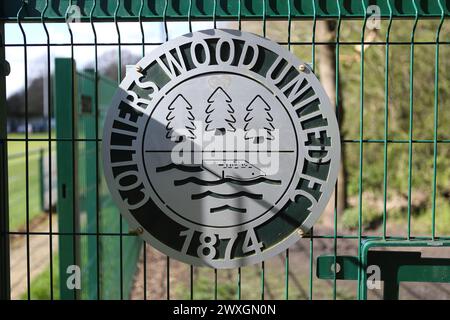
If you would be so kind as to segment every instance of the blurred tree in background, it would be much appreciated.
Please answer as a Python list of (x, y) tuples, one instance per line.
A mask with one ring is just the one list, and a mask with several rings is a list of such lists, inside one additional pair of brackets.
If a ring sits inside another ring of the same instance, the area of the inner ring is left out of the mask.
[[(431, 226), (433, 170), (434, 110), (436, 32), (440, 21), (420, 20), (417, 26), (414, 42), (423, 42), (414, 45), (412, 100), (412, 125), (410, 129), (410, 111), (411, 37), (413, 20), (394, 20), (390, 34), (388, 82), (388, 93), (385, 89), (386, 41), (387, 21), (382, 21), (380, 30), (365, 30), (365, 41), (374, 43), (361, 46), (362, 21), (346, 20), (341, 23), (339, 38), (339, 72), (335, 78), (337, 25), (336, 21), (318, 21), (313, 35), (313, 23), (309, 21), (292, 21), (290, 50), (302, 60), (314, 66), (314, 70), (327, 92), (334, 107), (336, 99), (335, 84), (339, 84), (339, 103), (338, 108), (341, 137), (345, 141), (343, 151), (344, 166), (341, 170), (338, 197), (338, 220), (346, 227), (355, 228), (358, 224), (359, 160), (359, 147), (361, 104), (361, 89), (364, 95), (362, 120), (364, 145), (363, 150), (362, 190), (363, 196), (363, 224), (367, 229), (376, 226), (382, 221), (384, 186), (385, 97), (387, 93), (388, 114), (387, 118), (388, 140), (387, 155), (387, 216), (404, 223), (407, 215), (408, 197), (409, 133), (411, 128), (413, 140), (412, 149), (411, 210), (413, 217), (422, 223), (416, 223), (418, 233)], [(437, 177), (436, 225), (438, 233), (450, 230), (450, 143), (450, 111), (449, 106), (450, 84), (449, 61), (450, 48), (443, 43), (440, 48), (439, 74), (438, 141), (446, 140), (438, 143)], [(288, 21), (268, 21), (266, 27), (267, 37), (288, 45)], [(242, 30), (263, 35), (263, 27), (261, 22), (245, 22)], [(448, 41), (450, 26), (446, 21), (442, 28), (440, 41)], [(332, 212), (327, 212), (320, 220), (326, 224), (333, 223)], [(361, 51), (362, 47), (364, 51), (364, 79), (361, 79)], [(333, 199), (328, 206), (328, 211), (333, 211), (334, 203)]]

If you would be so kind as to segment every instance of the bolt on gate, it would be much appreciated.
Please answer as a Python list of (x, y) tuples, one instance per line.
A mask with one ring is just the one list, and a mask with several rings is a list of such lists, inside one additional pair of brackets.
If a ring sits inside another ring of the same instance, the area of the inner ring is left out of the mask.
[[(13, 264), (22, 262), (23, 293), (18, 298), (35, 299), (34, 287), (42, 287), (49, 299), (153, 299), (156, 291), (151, 287), (165, 287), (159, 298), (276, 298), (280, 299), (347, 298), (374, 298), (397, 299), (404, 294), (402, 282), (450, 283), (450, 192), (448, 166), (450, 148), (448, 98), (450, 94), (449, 55), (449, 27), (446, 22), (450, 9), (450, 1), (386, 0), (337, 1), (213, 0), (153, 0), (17, 1), (1, 3), (1, 50), (2, 76), (0, 82), (0, 298), (10, 299), (15, 285), (21, 281)], [(181, 265), (167, 257), (161, 259), (139, 236), (139, 230), (130, 230), (112, 202), (101, 171), (101, 135), (105, 114), (115, 90), (124, 75), (125, 65), (134, 63), (147, 53), (173, 36), (207, 28), (225, 28), (247, 30), (275, 40), (306, 61), (328, 90), (340, 126), (344, 160), (332, 199), (320, 221), (296, 246), (277, 258), (263, 262), (256, 267), (247, 267), (225, 272)], [(30, 216), (32, 191), (30, 157), (36, 146), (45, 148), (48, 190), (55, 184), (58, 193), (46, 192), (48, 210), (39, 229), (35, 218)], [(15, 148), (23, 151), (22, 175), (18, 178), (23, 185), (25, 201), (15, 210), (10, 191), (15, 185), (10, 156)], [(46, 258), (41, 271), (36, 275), (33, 254), (41, 238), (46, 239), (39, 249)], [(36, 86), (32, 75), (37, 65), (33, 50), (42, 50), (41, 86)], [(36, 134), (30, 130), (38, 113), (44, 120), (44, 133)], [(21, 135), (10, 129), (13, 118), (24, 124)], [(12, 212), (18, 212), (23, 222), (19, 227), (11, 226)], [(381, 295), (369, 291), (377, 281), (385, 283)], [(112, 64), (105, 67), (106, 49), (115, 50)], [(36, 110), (36, 89), (48, 100)], [(14, 88), (19, 94), (7, 91), (14, 81), (23, 83), (23, 88)], [(76, 272), (68, 272), (71, 266), (79, 267), (81, 281), (77, 285)], [(22, 111), (14, 113), (11, 107), (15, 100)], [(65, 37), (54, 40), (52, 35), (65, 32)], [(136, 51), (136, 57), (126, 57), (127, 50)], [(104, 36), (113, 33), (116, 41)]]

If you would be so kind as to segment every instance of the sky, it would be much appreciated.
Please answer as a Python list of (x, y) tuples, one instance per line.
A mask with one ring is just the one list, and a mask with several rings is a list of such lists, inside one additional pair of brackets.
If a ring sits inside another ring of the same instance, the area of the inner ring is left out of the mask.
[[(25, 79), (24, 39), (18, 23), (6, 23), (5, 28), (6, 59), (10, 65), (11, 71), (7, 79), (7, 98), (24, 88)], [(35, 78), (47, 74), (46, 60), (47, 52), (47, 36), (41, 23), (24, 23), (23, 25), (27, 44), (32, 44), (27, 49), (28, 84)], [(122, 22), (118, 24), (123, 51), (127, 50), (139, 56), (142, 54), (142, 45), (126, 45), (126, 43), (141, 43), (141, 33), (139, 23), (135, 22)], [(113, 22), (94, 23), (98, 43), (117, 43), (119, 38)], [(46, 23), (51, 44), (70, 44), (70, 34), (66, 24)], [(72, 31), (74, 44), (81, 43), (94, 43), (94, 35), (90, 23), (70, 23)], [(143, 22), (145, 42), (164, 42), (165, 38), (164, 25), (160, 22)], [(94, 61), (95, 54), (93, 45), (74, 46), (74, 57), (76, 61), (77, 68), (81, 69)], [(169, 22), (168, 27), (168, 34), (169, 40), (189, 32), (188, 22)], [(51, 46), (50, 52), (51, 62), (51, 68), (53, 71), (53, 62), (56, 57), (71, 57), (70, 45)], [(213, 28), (213, 22), (192, 22), (192, 31)], [(116, 45), (99, 45), (98, 50), (98, 57), (107, 52), (117, 48)], [(157, 46), (146, 46), (146, 53), (150, 52)], [(221, 27), (220, 22), (217, 27)]]

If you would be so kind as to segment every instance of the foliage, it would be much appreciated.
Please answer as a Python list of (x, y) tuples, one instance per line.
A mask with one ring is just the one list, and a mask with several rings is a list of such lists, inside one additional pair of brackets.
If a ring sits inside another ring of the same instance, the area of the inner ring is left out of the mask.
[[(410, 129), (410, 100), (408, 96), (410, 92), (410, 46), (391, 45), (389, 54), (388, 101), (388, 138), (408, 142)], [(412, 97), (412, 139), (417, 140), (433, 140), (434, 98), (434, 58), (435, 46), (415, 45), (414, 54)], [(385, 46), (371, 46), (365, 51), (364, 76), (364, 140), (384, 140), (385, 117), (384, 113), (385, 103), (384, 73), (385, 69)], [(359, 140), (359, 124), (354, 123), (360, 116), (360, 79), (358, 75), (360, 67), (357, 56), (353, 55), (356, 61), (344, 62), (341, 70), (345, 70), (341, 75), (343, 98), (345, 111), (344, 118), (344, 138), (348, 140)], [(405, 194), (408, 189), (408, 178), (409, 152), (407, 143), (390, 143), (387, 148), (388, 176), (388, 189)], [(412, 149), (412, 188), (423, 190), (431, 188), (433, 176), (433, 143), (414, 143)], [(364, 144), (363, 165), (363, 188), (377, 193), (383, 191), (383, 162), (384, 151), (382, 143)], [(442, 48), (439, 69), (440, 75), (439, 86), (440, 90), (439, 139), (448, 139), (448, 133), (445, 129), (450, 120), (450, 113), (444, 109), (450, 94), (448, 89), (450, 84), (449, 61), (445, 56), (446, 48)], [(347, 148), (348, 185), (353, 187), (349, 189), (350, 194), (356, 194), (358, 185), (359, 173), (359, 149), (359, 145)], [(447, 176), (450, 169), (450, 149), (439, 145), (438, 176)], [(422, 24), (421, 33), (428, 39), (433, 39), (436, 28), (436, 22), (428, 21)], [(409, 28), (394, 28), (391, 33), (392, 39), (405, 38)], [(448, 181), (442, 181), (445, 189), (450, 188)], [(343, 50), (343, 56), (350, 55), (347, 50)], [(375, 41), (382, 41), (382, 37), (378, 36)]]
[[(209, 300), (214, 299), (214, 286), (210, 277), (209, 272), (201, 272), (205, 270), (202, 270), (194, 276), (194, 299), (199, 300)], [(229, 281), (219, 281), (217, 287), (217, 295), (218, 299), (231, 300), (236, 299), (237, 291), (236, 284)], [(177, 284), (175, 288), (175, 294), (178, 299), (183, 299), (187, 300), (190, 299), (190, 290), (181, 284)]]
[[(383, 22), (380, 30), (376, 32), (366, 30), (366, 40), (379, 43), (366, 46), (364, 52), (364, 74), (362, 79), (361, 68), (361, 25), (360, 21), (346, 22), (341, 27), (339, 54), (339, 77), (342, 106), (344, 110), (341, 134), (346, 145), (345, 152), (347, 179), (347, 190), (350, 197), (357, 196), (359, 192), (375, 194), (382, 201), (384, 186), (385, 101), (387, 104), (387, 139), (396, 141), (387, 143), (387, 193), (408, 196), (409, 177), (409, 145), (410, 131), (413, 142), (411, 162), (411, 190), (429, 194), (424, 210), (430, 210), (432, 197), (433, 175), (435, 96), (435, 56), (436, 46), (432, 44), (435, 40), (438, 21), (419, 21), (415, 38), (416, 43), (427, 41), (427, 45), (416, 44), (413, 48), (410, 44), (412, 26), (410, 21), (395, 21), (391, 29), (389, 55), (388, 83), (385, 88), (386, 48), (384, 43), (386, 38), (387, 22)], [(450, 113), (447, 109), (450, 93), (450, 60), (446, 58), (450, 52), (448, 47), (441, 44), (440, 49), (438, 93), (439, 93), (437, 139), (449, 141), (449, 133)], [(450, 149), (447, 143), (439, 141), (437, 164), (437, 196), (448, 197), (450, 186)], [(344, 215), (345, 225), (354, 226), (357, 209), (349, 208)], [(363, 208), (364, 218), (368, 221), (379, 218), (380, 213), (373, 208)], [(312, 48), (295, 47), (296, 54), (301, 57), (312, 57)], [(362, 155), (362, 191), (359, 186), (360, 178), (360, 138), (364, 139)], [(445, 41), (450, 27), (445, 23), (441, 33), (441, 41)], [(303, 39), (297, 40), (311, 41), (306, 34)], [(410, 59), (412, 49), (414, 54), (414, 62)], [(316, 45), (315, 50), (320, 50), (320, 45)], [(361, 125), (363, 130), (360, 137)]]
[[(434, 109), (436, 33), (439, 21), (422, 19), (418, 23), (414, 39), (418, 43), (414, 45), (414, 64), (411, 63), (411, 37), (413, 20), (394, 20), (390, 31), (389, 66), (387, 91), (385, 86), (386, 50), (386, 34), (388, 21), (382, 20), (380, 31), (365, 30), (365, 41), (377, 43), (364, 46), (364, 77), (361, 79), (361, 43), (362, 21), (346, 20), (341, 23), (339, 39), (339, 68), (338, 76), (341, 96), (340, 100), (343, 108), (341, 134), (345, 144), (345, 170), (347, 174), (347, 190), (349, 198), (358, 196), (359, 190), (360, 163), (359, 154), (360, 124), (363, 128), (362, 177), (362, 194), (374, 194), (383, 202), (384, 182), (385, 96), (387, 92), (388, 112), (387, 121), (387, 194), (407, 196), (409, 180), (409, 138), (411, 122), (412, 140), (417, 142), (412, 143), (411, 180), (411, 188), (413, 192), (426, 193), (428, 200), (421, 210), (431, 210), (433, 178), (434, 130)], [(450, 132), (449, 128), (450, 116), (448, 105), (450, 94), (450, 62), (448, 58), (450, 47), (441, 44), (439, 50), (438, 115), (438, 128), (437, 141), (442, 140), (437, 145), (437, 196), (447, 200), (450, 193)], [(292, 23), (291, 41), (311, 44), (292, 44), (290, 48), (300, 60), (310, 64), (320, 80), (318, 52), (324, 44), (319, 42), (312, 46), (313, 40), (318, 41), (312, 34), (313, 26), (311, 21), (296, 21)], [(276, 41), (287, 42), (287, 25), (283, 22), (268, 22), (266, 36)], [(362, 209), (365, 221), (371, 221), (370, 215), (377, 219), (381, 214), (377, 208), (367, 208)], [(450, 23), (444, 23), (441, 32), (440, 41), (449, 41)], [(253, 23), (245, 26), (246, 31), (262, 34), (262, 24)], [(350, 208), (343, 215), (350, 214), (345, 218), (349, 226), (354, 224), (356, 209)], [(412, 118), (410, 123), (410, 85), (411, 65), (413, 70), (412, 101)], [(330, 42), (337, 40), (331, 37)]]

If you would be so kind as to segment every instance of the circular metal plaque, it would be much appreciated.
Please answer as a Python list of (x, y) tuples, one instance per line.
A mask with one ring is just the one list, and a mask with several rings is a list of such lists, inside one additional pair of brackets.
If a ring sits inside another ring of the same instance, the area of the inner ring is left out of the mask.
[(138, 229), (146, 241), (169, 256), (187, 263), (218, 268), (232, 268), (259, 262), (285, 250), (310, 229), (323, 211), (332, 193), (336, 179), (340, 160), (340, 140), (337, 122), (331, 105), (320, 83), (309, 67), (284, 48), (276, 43), (253, 34), (233, 30), (215, 29), (187, 34), (165, 43), (146, 56), (134, 66), (128, 66), (126, 76), (115, 95), (104, 124), (103, 143), (103, 166), (106, 180), (113, 198), (130, 227)]

